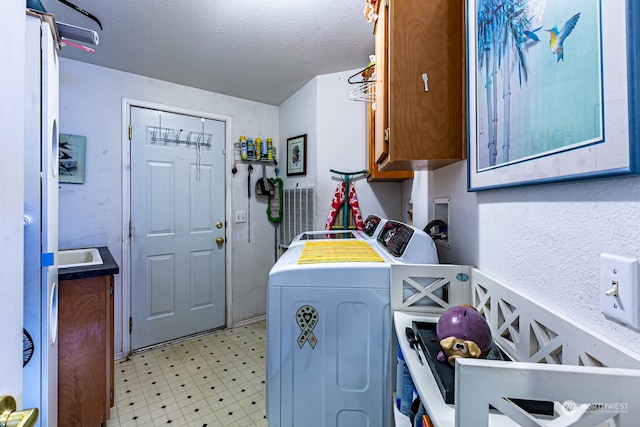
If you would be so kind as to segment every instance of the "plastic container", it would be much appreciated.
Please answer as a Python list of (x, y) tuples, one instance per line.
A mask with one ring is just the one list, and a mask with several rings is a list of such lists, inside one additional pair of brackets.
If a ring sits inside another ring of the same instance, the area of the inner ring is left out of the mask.
[(260, 138), (256, 138), (255, 141), (255, 155), (257, 160), (260, 160), (262, 156), (262, 139)]
[(267, 138), (266, 142), (267, 154), (266, 156), (269, 161), (272, 161), (273, 159), (273, 147), (272, 138)]
[(409, 416), (411, 411), (411, 405), (413, 401), (414, 385), (409, 370), (402, 353), (400, 346), (398, 345), (397, 367), (396, 388), (396, 405), (399, 411), (403, 414)]
[(240, 139), (241, 158), (242, 159), (247, 159), (247, 141), (245, 136), (240, 136), (239, 141)]
[(255, 146), (252, 138), (248, 138), (247, 141), (247, 158), (251, 160), (255, 160), (256, 155), (255, 154)]

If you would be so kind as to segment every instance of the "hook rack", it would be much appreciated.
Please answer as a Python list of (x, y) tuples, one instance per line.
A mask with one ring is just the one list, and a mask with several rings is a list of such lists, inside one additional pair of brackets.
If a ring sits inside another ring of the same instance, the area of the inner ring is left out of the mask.
[[(174, 129), (158, 127), (151, 127), (153, 133), (151, 138), (152, 142), (160, 142), (165, 144), (170, 143), (181, 144), (197, 146), (210, 148), (213, 135), (206, 133), (189, 131), (186, 139), (180, 139), (180, 134), (184, 131), (181, 129), (176, 132)], [(170, 137), (175, 133), (176, 134), (175, 138)], [(206, 142), (202, 141), (206, 140)]]

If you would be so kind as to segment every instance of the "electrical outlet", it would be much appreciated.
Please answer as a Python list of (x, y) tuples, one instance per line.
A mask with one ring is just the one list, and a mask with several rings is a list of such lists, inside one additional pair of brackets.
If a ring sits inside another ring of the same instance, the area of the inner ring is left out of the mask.
[(246, 211), (242, 210), (238, 211), (235, 211), (235, 223), (242, 223), (246, 222)]
[(637, 259), (608, 254), (601, 254), (600, 277), (601, 310), (605, 317), (612, 319), (631, 327), (635, 329), (639, 329), (638, 297), (639, 277), (638, 270), (639, 264)]

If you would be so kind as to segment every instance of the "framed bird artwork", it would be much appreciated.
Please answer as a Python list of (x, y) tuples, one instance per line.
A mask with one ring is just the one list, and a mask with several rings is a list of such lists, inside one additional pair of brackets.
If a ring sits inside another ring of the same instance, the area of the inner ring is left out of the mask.
[(640, 7), (632, 0), (467, 0), (468, 191), (636, 173), (640, 172), (639, 130), (637, 117), (639, 105), (637, 79), (639, 62), (637, 42), (640, 38)]
[(84, 184), (85, 178), (86, 137), (81, 135), (73, 135), (60, 133), (58, 137), (59, 153), (59, 183)]

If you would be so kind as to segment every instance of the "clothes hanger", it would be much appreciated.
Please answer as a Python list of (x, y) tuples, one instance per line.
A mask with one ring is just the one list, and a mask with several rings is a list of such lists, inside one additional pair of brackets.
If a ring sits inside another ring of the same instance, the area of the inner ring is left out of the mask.
[(100, 30), (104, 30), (101, 23), (97, 17), (72, 3), (66, 0), (57, 0), (60, 2), (69, 7), (86, 16), (91, 19), (98, 24)]
[[(353, 84), (360, 84), (364, 83), (371, 82), (371, 77), (373, 73), (373, 68), (375, 67), (375, 63), (371, 63), (370, 65), (354, 74), (348, 78), (348, 83)], [(362, 78), (358, 81), (351, 81), (356, 77)], [(63, 0), (58, 0), (61, 1)]]

